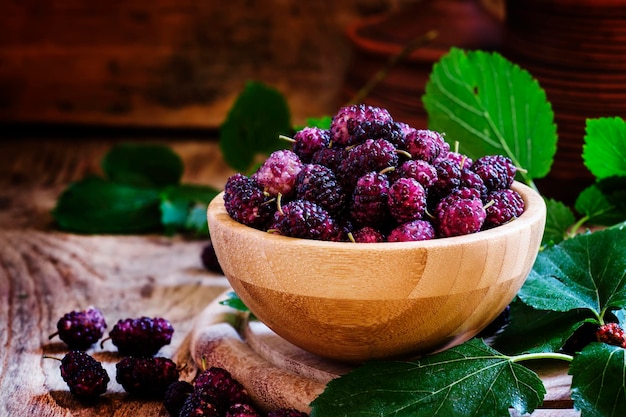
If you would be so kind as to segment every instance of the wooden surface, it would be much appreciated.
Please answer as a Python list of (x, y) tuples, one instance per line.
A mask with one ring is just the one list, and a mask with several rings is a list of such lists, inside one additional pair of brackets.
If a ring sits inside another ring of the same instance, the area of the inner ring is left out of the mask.
[[(171, 320), (175, 328), (173, 343), (160, 352), (187, 366), (182, 377), (190, 380), (196, 369), (194, 365), (207, 346), (196, 343), (216, 324), (236, 343), (219, 345), (215, 362), (229, 366), (236, 375), (246, 370), (251, 375), (263, 375), (266, 370), (300, 381), (308, 389), (293, 390), (297, 385), (270, 386), (271, 401), (292, 401), (294, 397), (305, 401), (320, 388), (320, 382), (294, 376), (282, 366), (267, 367), (268, 360), (244, 343), (232, 325), (215, 319), (213, 310), (206, 312), (218, 295), (228, 288), (225, 278), (208, 272), (202, 268), (199, 257), (204, 241), (154, 236), (83, 236), (55, 231), (49, 213), (59, 194), (69, 182), (99, 171), (99, 161), (111, 144), (121, 140), (138, 140), (134, 137), (91, 135), (76, 137), (59, 135), (52, 139), (40, 137), (19, 138), (0, 142), (0, 307), (0, 416), (22, 417), (39, 416), (168, 416), (159, 402), (130, 399), (114, 380), (114, 364), (119, 358), (109, 343), (90, 350), (103, 363), (112, 377), (108, 392), (97, 405), (88, 407), (74, 400), (60, 377), (57, 362), (42, 356), (61, 356), (66, 348), (56, 339), (48, 340), (60, 315), (70, 310), (94, 304), (102, 309), (111, 327), (119, 318), (143, 315), (161, 315)], [(169, 139), (161, 136), (154, 139), (170, 144), (184, 159), (186, 166), (184, 181), (222, 186), (231, 173), (220, 158), (217, 144), (203, 136)], [(560, 387), (542, 409), (535, 412), (533, 416), (575, 416), (567, 397), (568, 378), (562, 369), (549, 368), (544, 379), (547, 385)], [(242, 366), (230, 349), (245, 353), (248, 366)], [(281, 342), (264, 332), (259, 339), (268, 344)], [(271, 352), (283, 352), (272, 347)]]

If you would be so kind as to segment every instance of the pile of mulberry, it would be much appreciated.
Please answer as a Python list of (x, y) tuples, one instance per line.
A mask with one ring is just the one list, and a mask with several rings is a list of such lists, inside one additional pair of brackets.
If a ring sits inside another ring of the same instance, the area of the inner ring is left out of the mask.
[(518, 169), (509, 157), (501, 155), (487, 155), (473, 159), (459, 151), (457, 146), (453, 151), (442, 133), (426, 129), (418, 129), (403, 122), (394, 120), (386, 109), (362, 104), (341, 107), (332, 119), (329, 129), (307, 127), (297, 132), (291, 140), (292, 148), (273, 152), (250, 177), (239, 173), (228, 179), (224, 192), (225, 209), (234, 220), (257, 229), (295, 238), (365, 243), (413, 241), (465, 235), (500, 226), (517, 218), (524, 212), (524, 200), (512, 187)]

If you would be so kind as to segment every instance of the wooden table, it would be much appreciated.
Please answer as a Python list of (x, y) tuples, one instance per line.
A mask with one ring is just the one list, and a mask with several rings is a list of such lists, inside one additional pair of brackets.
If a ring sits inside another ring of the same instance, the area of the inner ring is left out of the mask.
[[(119, 358), (110, 344), (93, 347), (89, 352), (103, 362), (112, 379), (107, 394), (95, 405), (87, 407), (74, 399), (60, 377), (57, 361), (43, 356), (62, 357), (67, 348), (57, 339), (49, 339), (59, 317), (68, 311), (94, 305), (103, 311), (110, 328), (118, 319), (143, 315), (167, 317), (173, 324), (175, 331), (172, 343), (161, 350), (160, 354), (188, 365), (182, 372), (183, 379), (190, 379), (196, 371), (190, 350), (190, 336), (197, 333), (199, 318), (206, 319), (207, 306), (230, 287), (224, 277), (207, 271), (201, 266), (200, 253), (207, 240), (157, 236), (85, 236), (55, 231), (50, 212), (59, 194), (70, 182), (99, 171), (99, 160), (114, 142), (139, 139), (113, 133), (109, 136), (86, 134), (72, 137), (17, 137), (0, 142), (0, 353), (0, 416), (22, 417), (31, 416), (168, 416), (160, 402), (139, 400), (129, 397), (115, 380), (115, 363)], [(218, 144), (209, 135), (199, 134), (194, 137), (143, 137), (139, 140), (154, 140), (168, 144), (184, 159), (186, 169), (183, 181), (221, 187), (232, 172), (221, 159)], [(543, 409), (536, 411), (533, 416), (577, 416), (568, 398), (569, 379), (562, 368), (548, 367), (540, 370), (549, 392)], [(260, 339), (267, 350), (282, 350), (279, 337)], [(270, 385), (264, 389), (278, 389)]]

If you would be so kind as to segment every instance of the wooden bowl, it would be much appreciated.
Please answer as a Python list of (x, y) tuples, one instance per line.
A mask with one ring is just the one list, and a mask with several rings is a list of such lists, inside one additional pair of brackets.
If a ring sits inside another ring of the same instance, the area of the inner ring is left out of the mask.
[(425, 354), (453, 346), (472, 338), (502, 312), (522, 286), (536, 258), (545, 225), (546, 209), (542, 197), (530, 188), (517, 182), (512, 186), (524, 199), (526, 208), (521, 216), (508, 224), (470, 235), (416, 242), (355, 243), (318, 241), (281, 236), (254, 229), (236, 222), (225, 211), (222, 193), (208, 205), (207, 216), (211, 239), (223, 270), (232, 287), (254, 315), (277, 334), (297, 346), (322, 357), (351, 362)]

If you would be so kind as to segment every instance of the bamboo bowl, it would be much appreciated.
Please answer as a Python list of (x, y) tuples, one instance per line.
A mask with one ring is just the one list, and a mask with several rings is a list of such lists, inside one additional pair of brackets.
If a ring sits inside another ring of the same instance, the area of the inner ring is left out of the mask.
[(546, 208), (542, 197), (529, 187), (517, 182), (511, 187), (520, 193), (525, 202), (525, 211), (518, 219), (498, 227), (470, 235), (416, 242), (370, 243), (331, 242), (292, 238), (266, 233), (236, 222), (225, 211), (222, 193), (208, 205), (207, 216), (211, 239), (218, 259), (231, 286), (254, 315), (277, 334), (298, 347), (322, 357), (350, 362), (421, 355), (454, 346), (472, 338), (493, 320), (511, 302), (528, 275), (537, 255), (545, 224)]

